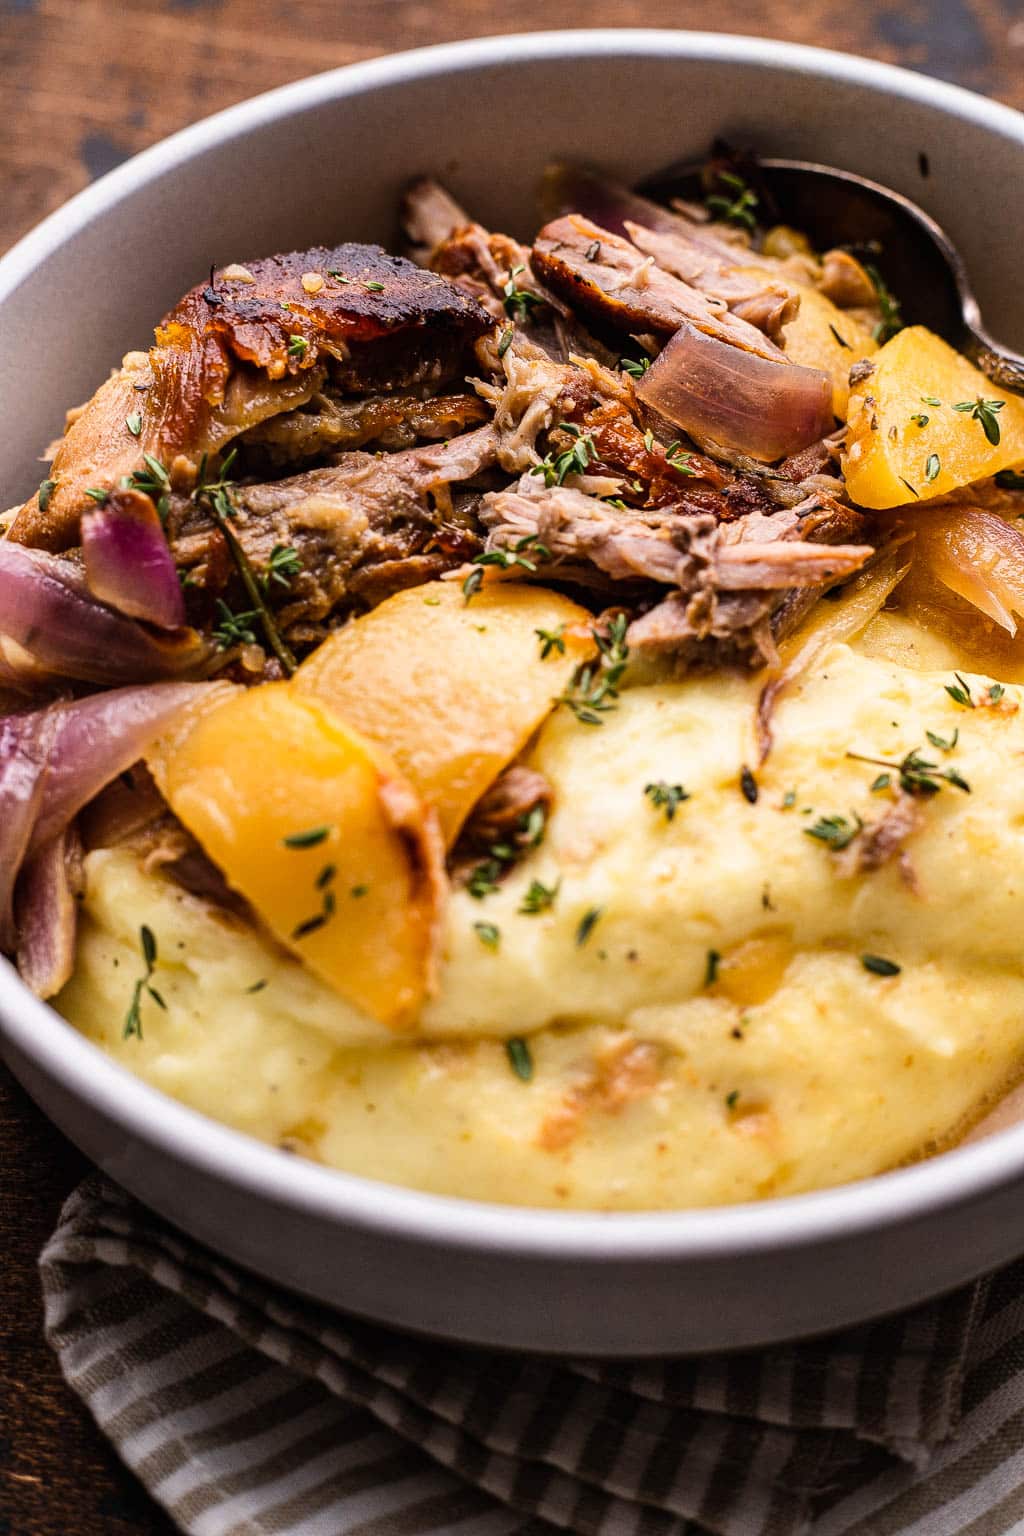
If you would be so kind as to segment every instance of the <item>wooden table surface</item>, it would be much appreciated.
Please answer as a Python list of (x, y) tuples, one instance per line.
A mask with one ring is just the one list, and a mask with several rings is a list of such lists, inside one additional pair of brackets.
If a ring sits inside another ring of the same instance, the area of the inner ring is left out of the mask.
[[(171, 131), (254, 93), (315, 72), (394, 50), (465, 37), (562, 26), (580, 15), (539, 0), (130, 0), (0, 0), (0, 251), (94, 178)], [(3, 1285), (0, 1313), (0, 1536), (169, 1536), (171, 1525), (118, 1461), (63, 1383), (43, 1341), (35, 1258), (85, 1165), (0, 1067), (0, 1245)], [(1024, 0), (898, 0), (855, 7), (842, 0), (721, 0), (713, 13), (720, 29), (840, 48), (921, 69), (1024, 108)], [(584, 19), (594, 26), (707, 26), (707, 0), (590, 0)]]

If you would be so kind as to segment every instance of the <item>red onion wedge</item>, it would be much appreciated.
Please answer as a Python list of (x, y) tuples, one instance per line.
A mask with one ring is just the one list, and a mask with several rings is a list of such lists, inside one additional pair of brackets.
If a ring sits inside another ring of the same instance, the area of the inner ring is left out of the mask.
[(636, 392), (642, 403), (700, 442), (710, 442), (741, 451), (762, 462), (771, 463), (797, 452), (834, 431), (831, 378), (825, 372), (784, 361), (776, 362), (707, 335), (685, 322), (674, 334), (649, 370), (637, 383)]
[(922, 563), (939, 582), (978, 609), (1013, 636), (1018, 632), (1014, 614), (1024, 615), (1024, 536), (1018, 529), (995, 514), (972, 508), (958, 507), (946, 509), (925, 510), (909, 519), (916, 533), (916, 560)]
[(188, 705), (229, 695), (233, 685), (220, 683), (172, 683), (119, 689), (0, 719), (0, 947), (10, 953), (17, 941), (11, 914), (11, 901), (18, 870), (60, 837), (84, 805), (119, 774), (131, 766)]
[(184, 599), (177, 571), (158, 515), (150, 497), (138, 491), (121, 489), (111, 492), (104, 503), (81, 517), (81, 541), (87, 584), (94, 596), (122, 613), (172, 631), (186, 624)]
[(76, 896), (81, 887), (81, 845), (73, 827), (69, 827), (32, 857), (22, 869), (16, 896), (17, 938), (17, 964), (22, 980), (38, 997), (47, 998), (56, 995), (70, 978), (73, 971), (77, 922)]
[(107, 686), (176, 677), (198, 668), (207, 657), (208, 649), (197, 632), (188, 628), (163, 637), (97, 600), (89, 590), (82, 571), (70, 561), (11, 541), (0, 540), (0, 660), (6, 664), (0, 671), (6, 677), (18, 676), (30, 685), (46, 674)]

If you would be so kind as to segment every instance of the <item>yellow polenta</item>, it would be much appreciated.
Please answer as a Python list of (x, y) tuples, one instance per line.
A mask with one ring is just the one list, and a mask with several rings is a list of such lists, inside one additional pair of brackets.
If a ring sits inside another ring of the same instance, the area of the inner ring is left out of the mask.
[[(76, 1027), (154, 1085), (221, 1121), (344, 1169), (421, 1189), (513, 1203), (611, 1209), (701, 1206), (796, 1192), (876, 1173), (946, 1142), (1024, 1069), (1024, 969), (1019, 922), (1024, 875), (1024, 690), (1013, 684), (990, 702), (986, 680), (967, 675), (974, 709), (954, 702), (949, 672), (919, 671), (836, 644), (778, 704), (773, 753), (759, 773), (756, 804), (740, 792), (741, 765), (754, 763), (756, 680), (725, 673), (626, 690), (601, 727), (584, 726), (564, 709), (551, 716), (527, 759), (552, 781), (556, 799), (544, 842), (482, 901), (460, 889), (449, 899), (440, 987), (413, 1034), (396, 1037), (354, 1010), (270, 941), (231, 922), (116, 849), (90, 855), (77, 972), (57, 1003)], [(920, 825), (905, 843), (907, 857), (858, 874), (808, 830), (835, 816), (874, 825), (893, 804), (892, 788), (871, 788), (885, 769), (850, 758), (850, 751), (896, 763), (914, 748), (967, 782), (916, 800)], [(140, 969), (139, 924), (145, 922), (159, 940), (156, 982), (167, 1011), (143, 997), (143, 1038), (123, 1038), (122, 1025)], [(559, 889), (551, 908), (533, 916), (519, 910), (532, 880)], [(513, 1072), (504, 1042), (525, 1036), (534, 1068), (528, 1083)], [(672, 820), (644, 789), (657, 782), (686, 787)], [(890, 961), (898, 975), (866, 968), (864, 956)]]

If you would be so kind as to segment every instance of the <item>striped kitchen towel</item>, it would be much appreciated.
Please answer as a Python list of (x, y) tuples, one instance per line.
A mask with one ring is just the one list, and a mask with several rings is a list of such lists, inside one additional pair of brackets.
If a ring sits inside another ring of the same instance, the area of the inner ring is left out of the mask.
[(180, 1527), (194, 1536), (684, 1536), (989, 1536), (1024, 1531), (1024, 1263), (913, 1312), (819, 1340), (726, 1357), (635, 1362), (559, 1361), (492, 1353), (409, 1337), (323, 1309), (242, 1273), (171, 1229), (112, 1184), (95, 1175), (72, 1196), (41, 1259), (47, 1334), (68, 1380), (124, 1460)]

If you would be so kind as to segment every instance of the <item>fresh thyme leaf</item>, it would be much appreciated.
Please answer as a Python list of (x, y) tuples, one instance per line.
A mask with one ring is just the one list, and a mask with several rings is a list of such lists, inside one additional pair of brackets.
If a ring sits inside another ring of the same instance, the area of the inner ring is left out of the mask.
[(340, 270), (334, 269), (327, 269), (328, 275), (343, 284), (351, 284), (354, 280), (343, 274)]
[(513, 319), (523, 320), (527, 318), (531, 309), (543, 304), (543, 300), (535, 294), (517, 286), (515, 280), (519, 274), (526, 270), (525, 265), (521, 263), (510, 270), (508, 279), (503, 287), (503, 303), (506, 313)]
[(666, 463), (678, 472), (690, 476), (697, 476), (697, 471), (691, 467), (691, 461), (694, 456), (693, 453), (683, 450), (679, 440), (675, 440), (666, 447), (664, 451)]
[(837, 852), (846, 848), (863, 829), (863, 821), (855, 813), (851, 813), (852, 819), (836, 814), (821, 816), (812, 826), (803, 828), (804, 834), (824, 843), (833, 851)]
[(925, 471), (926, 480), (930, 483), (934, 481), (938, 476), (940, 472), (941, 466), (939, 455), (933, 452), (928, 457), (926, 462)]
[(512, 1037), (506, 1041), (505, 1047), (507, 1056), (512, 1069), (517, 1077), (524, 1082), (530, 1082), (533, 1076), (534, 1065), (530, 1048), (527, 1042), (520, 1037)]
[(271, 551), (266, 569), (260, 579), (264, 592), (269, 591), (272, 583), (288, 588), (295, 577), (300, 574), (303, 568), (301, 559), (295, 547), (275, 544)]
[(538, 880), (533, 879), (518, 909), (522, 915), (536, 915), (550, 908), (556, 899), (561, 883), (560, 879), (551, 887), (546, 886)]
[(43, 480), (39, 487), (38, 494), (38, 503), (40, 512), (45, 514), (57, 482), (55, 479), (49, 478)]
[(922, 428), (927, 425), (930, 419), (929, 415), (925, 413), (916, 413), (911, 415), (910, 420)]
[(716, 949), (708, 949), (706, 957), (706, 963), (703, 987), (707, 988), (716, 984), (718, 977), (721, 955)]
[(705, 208), (716, 219), (737, 225), (753, 233), (756, 229), (756, 219), (754, 210), (758, 207), (759, 198), (740, 175), (728, 170), (719, 170), (716, 177), (716, 184), (724, 190), (710, 192), (704, 199)]
[(850, 345), (833, 324), (829, 323), (829, 328), (838, 344), (845, 349), (852, 350)]
[(135, 982), (131, 1001), (126, 1013), (123, 1026), (123, 1038), (135, 1037), (141, 1040), (143, 1036), (141, 1005), (143, 993), (148, 994), (162, 1009), (166, 1010), (166, 1004), (160, 993), (151, 985), (153, 972), (157, 962), (158, 951), (156, 938), (149, 926), (143, 923), (139, 930), (140, 947), (146, 971)]
[(302, 359), (308, 350), (309, 344), (307, 339), (301, 335), (297, 334), (290, 334), (288, 340), (287, 354), (289, 358), (298, 359)]
[(323, 867), (315, 880), (315, 885), (318, 890), (322, 890), (332, 884), (337, 874), (336, 865), (330, 864)]
[(954, 675), (956, 679), (956, 685), (944, 685), (947, 693), (955, 702), (963, 707), (972, 708), (976, 707), (970, 692), (969, 686), (961, 675), (957, 671)]
[(513, 339), (515, 328), (514, 324), (510, 324), (502, 331), (497, 348), (497, 354), (499, 358), (503, 358), (509, 347)]
[(939, 398), (932, 396), (920, 396), (921, 402), (934, 408), (939, 408), (942, 403)]
[(747, 765), (743, 765), (740, 774), (740, 787), (744, 798), (749, 804), (753, 805), (757, 803), (759, 795), (759, 789), (754, 774)]
[(740, 1092), (737, 1088), (729, 1092), (725, 1098), (725, 1104), (728, 1110), (733, 1110), (736, 1106), (740, 1097)]
[(654, 453), (656, 445), (654, 435), (652, 430), (648, 428), (645, 430), (643, 439), (646, 452), (650, 454)]
[(797, 796), (795, 790), (789, 790), (784, 795), (782, 803), (782, 808), (787, 810), (792, 808), (795, 805)]
[(107, 501), (109, 493), (107, 490), (100, 488), (87, 488), (84, 493), (88, 497), (98, 504), (102, 505)]
[(576, 930), (575, 941), (577, 947), (583, 947), (588, 941), (603, 911), (602, 907), (591, 907), (580, 920)]
[(658, 781), (646, 784), (644, 792), (655, 809), (663, 810), (665, 818), (670, 823), (674, 818), (679, 805), (692, 797), (681, 784), (670, 784), (665, 781)]
[(1002, 470), (995, 475), (995, 484), (1002, 489), (1018, 491), (1024, 490), (1024, 472), (1017, 470)]
[(963, 413), (970, 413), (971, 418), (978, 421), (988, 442), (995, 447), (1001, 441), (1001, 433), (997, 413), (1003, 409), (1005, 401), (997, 399), (984, 399), (979, 397), (973, 401), (963, 401), (954, 404), (953, 409)]
[(287, 835), (282, 840), (283, 845), (290, 849), (304, 849), (317, 846), (325, 841), (329, 835), (331, 829), (329, 825), (324, 825)]
[(647, 355), (639, 360), (624, 358), (620, 360), (620, 369), (626, 372), (634, 378), (641, 378), (649, 369), (651, 365), (651, 360)]
[(876, 793), (881, 792), (889, 788), (891, 784), (891, 775), (887, 772), (883, 772), (876, 777), (870, 787), (871, 793)]
[(1002, 698), (1005, 691), (1004, 686), (997, 682), (990, 685), (988, 689), (988, 697), (989, 703), (994, 704), (999, 702)]
[(483, 569), (478, 567), (469, 573), (462, 584), (461, 589), (463, 593), (465, 605), (469, 604), (473, 596), (479, 592), (483, 583), (484, 574)]
[(217, 598), (216, 603), (219, 621), (212, 630), (213, 638), (220, 649), (229, 649), (241, 644), (256, 644), (256, 635), (251, 626), (252, 622), (260, 617), (257, 609), (235, 613), (223, 599)]
[(379, 281), (371, 280), (366, 280), (363, 285), (366, 290), (373, 292), (381, 292), (385, 291), (385, 285)]
[(876, 291), (881, 317), (873, 332), (874, 339), (880, 343), (884, 343), (902, 329), (904, 324), (901, 313), (901, 304), (891, 292), (877, 267), (872, 264), (865, 264), (865, 269)]
[(626, 667), (629, 653), (625, 638), (629, 620), (623, 612), (613, 617), (606, 634), (591, 630), (599, 650), (598, 666), (588, 662), (579, 668), (569, 686), (555, 702), (569, 707), (582, 724), (603, 725), (602, 714), (614, 709), (619, 695), (619, 686)]
[(873, 974), (884, 977), (891, 977), (901, 973), (902, 967), (895, 962), (883, 957), (871, 954), (865, 954), (860, 957), (863, 968)]
[(549, 454), (530, 470), (529, 474), (543, 476), (545, 487), (560, 486), (570, 474), (583, 474), (598, 457), (592, 434), (583, 432), (575, 424), (564, 422), (557, 429), (575, 438), (570, 448), (556, 455)]
[(140, 412), (136, 411), (128, 415), (125, 419), (125, 425), (130, 434), (136, 438), (140, 437), (142, 430), (142, 416)]
[(922, 756), (919, 750), (915, 748), (908, 752), (900, 762), (894, 762), (853, 752), (847, 752), (847, 758), (892, 770), (898, 774), (900, 787), (906, 793), (917, 796), (930, 796), (939, 792), (945, 782), (967, 793), (971, 793), (970, 785), (954, 767), (942, 768)]
[(540, 628), (533, 630), (540, 642), (540, 659), (545, 661), (552, 652), (565, 653), (565, 644), (564, 635), (565, 623), (550, 631)]
[(478, 921), (472, 925), (480, 941), (484, 946), (493, 950), (497, 950), (500, 943), (500, 929), (494, 923)]
[(322, 911), (299, 923), (292, 931), (291, 938), (297, 940), (307, 937), (325, 926), (329, 916), (326, 912)]
[(898, 477), (901, 481), (916, 499), (920, 499), (919, 493), (911, 483), (903, 475)]
[(501, 878), (505, 872), (504, 861), (492, 858), (480, 862), (471, 872), (467, 882), (468, 893), (474, 898), (480, 900), (498, 889)]
[(247, 994), (255, 994), (265, 989), (268, 983), (265, 978), (257, 981), (245, 989)]
[(370, 888), (368, 884), (362, 883), (352, 887), (349, 894), (354, 899), (360, 899), (366, 896), (369, 892)]
[(958, 743), (959, 735), (959, 728), (956, 728), (951, 738), (945, 738), (930, 730), (926, 730), (926, 736), (930, 744), (942, 751), (947, 753), (953, 751)]

